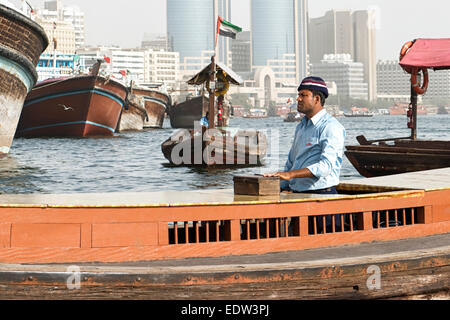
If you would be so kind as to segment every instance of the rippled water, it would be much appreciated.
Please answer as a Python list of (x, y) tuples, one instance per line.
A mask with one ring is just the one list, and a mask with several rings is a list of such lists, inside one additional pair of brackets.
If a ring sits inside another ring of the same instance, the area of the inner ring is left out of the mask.
[[(119, 192), (146, 192), (171, 190), (222, 189), (233, 188), (233, 175), (261, 173), (281, 169), (284, 165), (293, 139), (296, 123), (284, 123), (281, 118), (254, 119), (233, 118), (230, 124), (233, 128), (266, 130), (270, 141), (279, 141), (279, 148), (270, 146), (265, 167), (239, 169), (235, 170), (226, 169), (198, 169), (183, 167), (175, 168), (169, 166), (161, 151), (161, 144), (176, 131), (166, 122), (163, 130), (151, 130), (142, 132), (122, 133), (113, 138), (73, 139), (60, 138), (28, 139), (18, 138), (14, 140), (11, 153), (7, 158), (0, 160), (0, 193), (14, 194), (35, 193), (96, 193)], [(347, 145), (357, 144), (356, 136), (363, 134), (369, 139), (409, 136), (410, 132), (406, 127), (406, 116), (377, 116), (373, 118), (338, 118), (347, 130)], [(448, 125), (450, 119), (450, 115), (428, 116), (419, 116), (419, 139), (450, 140)], [(345, 157), (342, 173), (342, 181), (361, 177)]]

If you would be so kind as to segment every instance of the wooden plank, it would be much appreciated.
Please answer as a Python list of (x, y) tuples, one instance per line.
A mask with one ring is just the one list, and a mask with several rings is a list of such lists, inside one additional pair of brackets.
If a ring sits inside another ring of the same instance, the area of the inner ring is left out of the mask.
[(11, 247), (16, 248), (80, 248), (81, 246), (81, 224), (12, 224), (11, 235)]
[(92, 227), (92, 247), (95, 248), (120, 247), (133, 247), (156, 246), (159, 244), (158, 232), (159, 226), (155, 223), (151, 223), (143, 224), (145, 223), (136, 224), (131, 223), (127, 224), (94, 224)]

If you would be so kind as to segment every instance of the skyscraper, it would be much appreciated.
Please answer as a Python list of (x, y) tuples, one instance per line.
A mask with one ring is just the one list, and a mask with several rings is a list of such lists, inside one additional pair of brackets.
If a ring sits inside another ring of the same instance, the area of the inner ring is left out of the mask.
[(267, 61), (273, 59), (282, 59), (287, 54), (295, 54), (296, 72), (296, 78), (299, 80), (307, 75), (307, 27), (308, 23), (307, 0), (251, 0), (251, 18), (252, 40), (253, 62), (255, 66), (262, 66), (266, 65)]
[[(176, 52), (180, 52), (180, 59), (183, 61), (185, 57), (200, 57), (203, 51), (214, 51), (216, 23), (218, 14), (226, 20), (230, 20), (231, 10), (231, 0), (167, 0), (167, 37), (170, 50)], [(224, 39), (220, 39), (219, 48), (219, 61), (228, 62), (226, 58), (228, 55), (229, 42)]]
[(309, 27), (309, 51), (311, 63), (316, 63), (321, 61), (325, 55), (332, 54), (350, 54), (355, 62), (361, 62), (364, 66), (364, 82), (369, 83), (369, 100), (374, 101), (376, 98), (377, 79), (376, 81), (376, 32), (375, 25), (376, 19), (375, 12), (370, 10), (357, 11), (353, 12), (348, 10), (340, 11), (333, 10), (327, 12), (324, 16), (311, 19)]

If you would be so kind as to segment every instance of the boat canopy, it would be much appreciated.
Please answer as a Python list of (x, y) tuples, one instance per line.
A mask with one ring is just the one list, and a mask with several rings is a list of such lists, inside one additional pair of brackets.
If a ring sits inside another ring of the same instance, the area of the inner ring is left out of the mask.
[[(216, 68), (218, 72), (223, 72), (227, 79), (230, 83), (238, 86), (242, 84), (243, 82), (242, 78), (233, 71), (233, 70), (222, 63), (218, 62), (216, 62)], [(206, 67), (196, 75), (190, 80), (187, 83), (190, 85), (200, 85), (206, 82), (209, 78), (209, 76), (211, 68), (211, 64), (210, 64)]]
[(436, 70), (450, 69), (450, 39), (416, 39), (410, 50), (409, 50), (400, 62), (400, 65), (406, 70), (413, 68), (428, 68)]

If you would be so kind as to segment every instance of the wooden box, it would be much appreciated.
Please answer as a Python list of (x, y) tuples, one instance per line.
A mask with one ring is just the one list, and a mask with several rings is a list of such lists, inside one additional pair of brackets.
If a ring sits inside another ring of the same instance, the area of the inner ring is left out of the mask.
[(280, 195), (280, 177), (273, 178), (269, 178), (261, 176), (234, 176), (234, 191), (236, 195), (264, 196)]

